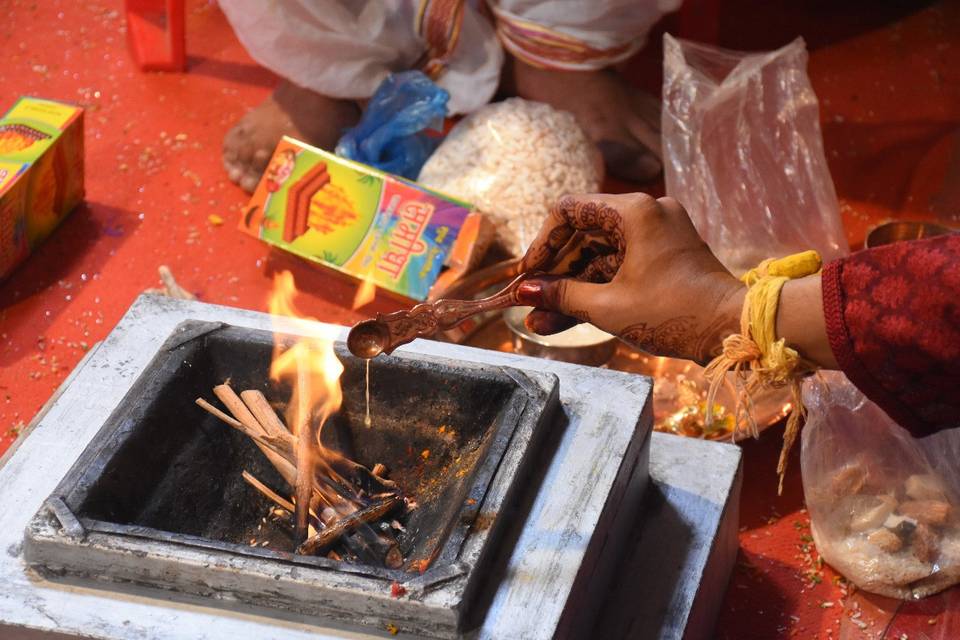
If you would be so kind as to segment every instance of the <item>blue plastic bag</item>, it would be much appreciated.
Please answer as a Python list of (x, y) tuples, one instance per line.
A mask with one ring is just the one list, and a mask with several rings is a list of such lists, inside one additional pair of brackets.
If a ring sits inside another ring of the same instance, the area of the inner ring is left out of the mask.
[(424, 163), (440, 142), (439, 138), (426, 135), (425, 130), (430, 128), (440, 131), (447, 112), (448, 93), (419, 71), (408, 71), (389, 75), (379, 86), (370, 101), (358, 125), (346, 132), (337, 145), (336, 154), (409, 179), (415, 179)]

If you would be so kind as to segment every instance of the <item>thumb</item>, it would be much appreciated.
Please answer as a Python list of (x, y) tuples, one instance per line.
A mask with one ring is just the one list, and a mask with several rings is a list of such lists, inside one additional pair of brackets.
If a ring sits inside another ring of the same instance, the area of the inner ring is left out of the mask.
[(538, 276), (522, 282), (517, 288), (517, 297), (520, 304), (558, 312), (571, 316), (583, 321), (591, 322), (591, 315), (599, 315), (604, 289), (610, 285), (586, 282), (574, 279), (545, 276)]
[(581, 323), (578, 319), (556, 312), (543, 309), (533, 308), (524, 320), (524, 325), (529, 331), (542, 336), (547, 336), (562, 332), (573, 327)]

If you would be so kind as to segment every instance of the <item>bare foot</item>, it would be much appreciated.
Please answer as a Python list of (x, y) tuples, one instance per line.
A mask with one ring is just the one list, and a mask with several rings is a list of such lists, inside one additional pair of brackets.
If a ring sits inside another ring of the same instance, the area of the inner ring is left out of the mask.
[(332, 150), (345, 129), (355, 124), (359, 119), (360, 111), (356, 104), (350, 101), (330, 98), (287, 82), (283, 80), (272, 94), (262, 103), (246, 114), (225, 136), (223, 144), (223, 162), (230, 180), (249, 192), (254, 190), (278, 142), (284, 134), (327, 150)]
[(550, 104), (556, 108), (573, 113), (602, 153), (609, 174), (633, 182), (647, 182), (657, 177), (661, 171), (660, 120), (660, 105), (657, 99), (627, 85), (617, 73), (611, 70), (576, 72), (538, 69), (513, 58), (506, 85), (521, 97)]

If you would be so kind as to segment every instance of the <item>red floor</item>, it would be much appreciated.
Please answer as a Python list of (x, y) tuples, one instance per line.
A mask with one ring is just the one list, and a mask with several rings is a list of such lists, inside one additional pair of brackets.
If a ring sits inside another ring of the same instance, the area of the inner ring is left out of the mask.
[[(77, 102), (87, 108), (87, 201), (0, 290), (0, 452), (11, 443), (91, 345), (104, 337), (141, 290), (156, 285), (156, 266), (167, 263), (184, 286), (208, 302), (262, 310), (274, 270), (292, 268), (301, 287), (313, 294), (303, 305), (322, 320), (346, 324), (393, 303), (379, 299), (360, 314), (347, 310), (354, 288), (280, 255), (233, 229), (237, 211), (246, 196), (226, 181), (219, 160), (220, 141), (232, 122), (269, 92), (276, 78), (255, 65), (242, 50), (214, 3), (190, 2), (188, 12), (189, 74), (141, 74), (131, 63), (126, 50), (121, 2), (28, 1), (8, 0), (0, 8), (0, 110), (22, 93)], [(869, 225), (886, 218), (960, 215), (960, 2), (944, 2), (916, 9), (922, 3), (847, 3), (738, 1), (725, 3), (718, 21), (704, 20), (716, 0), (687, 0), (699, 9), (668, 21), (667, 29), (682, 29), (730, 47), (771, 48), (803, 33), (811, 47), (810, 75), (820, 98), (825, 144), (851, 242), (858, 245)], [(960, 638), (960, 591), (898, 607), (891, 601), (844, 596), (828, 567), (818, 572), (802, 506), (798, 465), (794, 462), (784, 497), (775, 496), (774, 469), (779, 435), (773, 433), (744, 446), (746, 475), (741, 511), (741, 557), (725, 601), (716, 636), (723, 638), (926, 638)], [(638, 83), (653, 88), (658, 82), (659, 55), (655, 45), (627, 67)], [(227, 220), (217, 226), (211, 214)]]

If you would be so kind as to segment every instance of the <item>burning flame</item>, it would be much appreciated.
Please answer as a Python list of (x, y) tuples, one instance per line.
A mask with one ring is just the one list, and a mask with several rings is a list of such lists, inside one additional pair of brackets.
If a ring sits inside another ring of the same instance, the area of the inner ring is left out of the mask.
[[(272, 380), (290, 385), (294, 390), (285, 415), (289, 429), (297, 436), (303, 428), (315, 423), (322, 427), (326, 420), (339, 409), (342, 403), (342, 392), (340, 382), (343, 366), (335, 354), (334, 347), (335, 334), (329, 331), (317, 335), (317, 325), (309, 325), (309, 333), (313, 335), (303, 337), (288, 347), (279, 339), (275, 344), (269, 375)], [(292, 317), (295, 325), (304, 325), (315, 319), (304, 316), (292, 303), (297, 292), (292, 274), (286, 271), (275, 276), (274, 287), (269, 303), (269, 310), (272, 315)]]
[(376, 293), (376, 286), (373, 280), (369, 278), (369, 273), (361, 282), (358, 288), (351, 306), (351, 310), (356, 310), (373, 301)]
[[(309, 505), (310, 514), (314, 515), (332, 509), (343, 516), (355, 511), (362, 501), (352, 484), (344, 479), (341, 472), (355, 463), (321, 444), (321, 432), (327, 420), (340, 409), (343, 397), (340, 379), (344, 369), (334, 350), (337, 331), (300, 312), (293, 302), (297, 292), (292, 274), (286, 271), (276, 275), (268, 306), (272, 316), (286, 316), (283, 322), (274, 322), (275, 342), (269, 378), (292, 388), (292, 394), (284, 415), (287, 426), (296, 437), (297, 481), (295, 503)], [(303, 334), (291, 344), (285, 335), (290, 333), (291, 328)], [(301, 514), (298, 508), (298, 527), (305, 524), (306, 508)], [(319, 494), (320, 503), (313, 502), (314, 490)]]
[[(404, 561), (395, 540), (376, 531), (363, 518), (379, 518), (382, 514), (375, 509), (386, 509), (385, 515), (397, 505), (398, 495), (387, 488), (386, 482), (376, 477), (371, 471), (322, 444), (321, 433), (326, 423), (341, 407), (343, 400), (341, 381), (344, 367), (336, 355), (334, 347), (338, 332), (335, 328), (319, 324), (299, 311), (294, 303), (297, 292), (292, 273), (282, 272), (276, 276), (268, 307), (274, 319), (274, 348), (270, 368), (270, 380), (292, 388), (292, 393), (285, 412), (286, 425), (293, 435), (295, 478), (293, 482), (294, 536), (299, 550), (313, 539), (315, 543), (338, 522), (361, 509), (374, 509), (358, 516), (360, 521), (351, 525), (351, 529), (363, 528), (365, 536), (345, 543), (357, 557), (376, 557), (384, 550), (374, 551), (364, 540), (377, 538), (381, 543), (391, 545), (382, 560), (387, 563)], [(290, 333), (300, 334), (295, 340), (290, 339)], [(379, 502), (370, 502), (380, 494)]]

